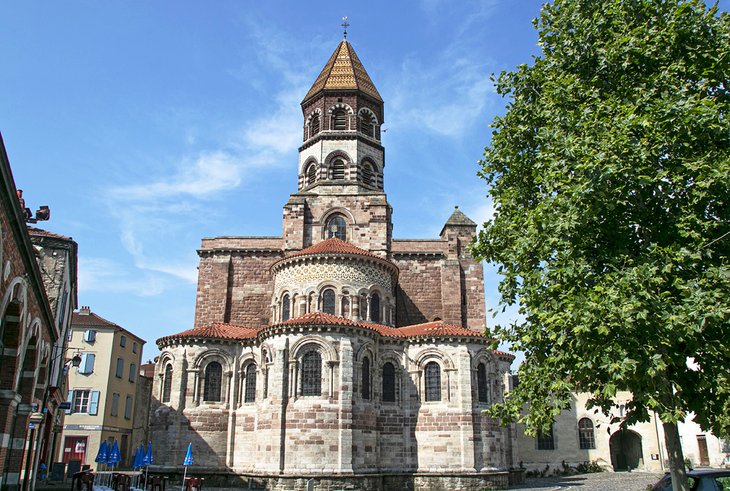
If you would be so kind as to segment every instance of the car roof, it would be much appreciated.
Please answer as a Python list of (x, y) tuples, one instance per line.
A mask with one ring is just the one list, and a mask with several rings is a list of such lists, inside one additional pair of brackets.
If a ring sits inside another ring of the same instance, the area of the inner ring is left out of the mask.
[(694, 469), (688, 471), (686, 475), (696, 477), (707, 476), (730, 476), (730, 470), (716, 469)]

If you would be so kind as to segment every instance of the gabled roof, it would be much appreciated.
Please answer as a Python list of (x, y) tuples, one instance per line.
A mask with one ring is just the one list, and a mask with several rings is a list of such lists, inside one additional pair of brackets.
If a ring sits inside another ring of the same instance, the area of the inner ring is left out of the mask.
[(306, 101), (323, 90), (358, 90), (381, 102), (382, 99), (351, 45), (344, 39), (335, 50), (303, 100)]
[(30, 235), (40, 236), (68, 240), (72, 240), (71, 237), (61, 235), (31, 226), (28, 226), (27, 228)]
[(114, 323), (103, 318), (92, 312), (90, 312), (87, 314), (83, 314), (79, 312), (73, 312), (72, 321), (72, 326), (84, 326), (107, 327), (121, 328), (122, 327)]
[(469, 226), (477, 226), (477, 224), (463, 213), (463, 212), (459, 210), (458, 206), (455, 206), (454, 212), (451, 215), (445, 224), (446, 225)]

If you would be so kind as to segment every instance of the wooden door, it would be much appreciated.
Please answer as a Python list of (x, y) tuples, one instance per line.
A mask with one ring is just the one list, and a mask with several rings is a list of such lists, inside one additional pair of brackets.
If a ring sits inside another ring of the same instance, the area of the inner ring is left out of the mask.
[(64, 441), (63, 458), (63, 462), (66, 463), (72, 460), (77, 460), (84, 464), (87, 450), (87, 436), (67, 436)]
[(699, 452), (699, 458), (700, 460), (699, 465), (705, 466), (709, 465), (709, 456), (707, 444), (706, 437), (705, 435), (698, 435), (697, 440)]

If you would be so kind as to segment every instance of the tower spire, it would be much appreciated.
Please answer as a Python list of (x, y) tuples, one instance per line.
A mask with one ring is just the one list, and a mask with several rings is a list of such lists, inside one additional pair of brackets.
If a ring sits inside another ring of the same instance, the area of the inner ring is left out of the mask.
[(347, 27), (351, 26), (350, 25), (348, 22), (348, 18), (349, 17), (345, 16), (341, 18), (343, 22), (341, 25), (343, 28), (343, 39), (346, 40), (347, 36)]

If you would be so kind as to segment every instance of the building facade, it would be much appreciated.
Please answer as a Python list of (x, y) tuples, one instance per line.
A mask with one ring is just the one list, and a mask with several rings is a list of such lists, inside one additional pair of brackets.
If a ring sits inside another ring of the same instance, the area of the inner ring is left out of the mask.
[[(622, 471), (637, 470), (651, 472), (662, 472), (669, 469), (665, 439), (661, 420), (652, 412), (649, 420), (621, 429), (618, 423), (610, 423), (615, 418), (622, 418), (626, 406), (632, 397), (630, 392), (619, 392), (615, 399), (616, 403), (608, 417), (596, 409), (587, 409), (587, 402), (591, 394), (574, 393), (571, 406), (557, 417), (550, 433), (533, 437), (524, 434), (524, 425), (517, 425), (517, 451), (521, 465), (529, 471), (550, 474), (564, 470), (565, 466), (575, 467), (591, 461), (607, 471)], [(720, 467), (730, 463), (730, 442), (721, 440), (710, 432), (703, 431), (690, 417), (678, 425), (684, 455), (691, 467), (702, 466)]]
[(513, 356), (490, 349), (491, 339), (484, 338), (485, 310), (482, 266), (469, 255), (467, 246), (476, 233), (476, 224), (456, 208), (435, 240), (399, 240), (392, 237), (391, 209), (385, 191), (385, 153), (379, 137), (384, 118), (383, 100), (350, 44), (342, 40), (302, 101), (303, 139), (297, 167), (298, 187), (284, 206), (282, 237), (219, 237), (202, 239), (194, 328), (160, 339), (149, 428), (152, 440), (158, 442), (155, 462), (170, 472), (179, 471), (189, 441), (194, 445), (196, 472), (223, 486), (252, 480), (271, 489), (303, 489), (307, 478), (336, 485), (342, 479), (359, 489), (421, 488), (426, 489), (480, 489), (487, 485), (506, 486), (515, 460), (514, 432), (483, 415), (482, 410), (503, 397)]
[(60, 327), (54, 316), (54, 309), (48, 299), (38, 256), (27, 230), (25, 210), (21, 206), (2, 138), (0, 136), (0, 174), (2, 178), (0, 186), (0, 489), (32, 489), (43, 431), (44, 423), (53, 418), (56, 408), (48, 392), (52, 366), (59, 361), (53, 350), (61, 336)]
[(93, 470), (98, 466), (94, 461), (102, 440), (106, 440), (110, 445), (116, 440), (121, 456), (120, 467), (129, 466), (135, 447), (141, 443), (132, 440), (138, 382), (144, 340), (118, 325), (103, 318), (92, 312), (88, 306), (73, 313), (70, 335), (68, 342), (68, 352), (81, 357), (79, 366), (68, 369), (68, 402), (70, 407), (66, 412), (59, 452), (60, 460), (68, 464), (72, 461), (77, 461), (77, 465), (90, 465)]

